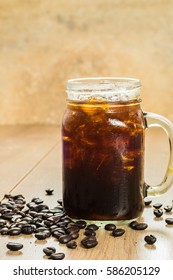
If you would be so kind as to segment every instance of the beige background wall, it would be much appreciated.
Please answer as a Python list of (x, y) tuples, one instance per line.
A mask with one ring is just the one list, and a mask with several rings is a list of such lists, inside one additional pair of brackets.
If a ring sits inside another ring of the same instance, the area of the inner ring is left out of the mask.
[(142, 79), (143, 88), (142, 90), (143, 110), (152, 111), (165, 115), (173, 121), (173, 0), (80, 0), (0, 0), (0, 124), (29, 123), (45, 123), (60, 124), (65, 106), (65, 87), (67, 79), (79, 77), (108, 76), (130, 76)]

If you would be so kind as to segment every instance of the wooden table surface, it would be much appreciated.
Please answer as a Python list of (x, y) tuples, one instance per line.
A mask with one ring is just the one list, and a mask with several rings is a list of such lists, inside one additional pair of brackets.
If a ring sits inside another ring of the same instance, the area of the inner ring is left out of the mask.
[[(43, 241), (39, 241), (32, 235), (22, 235), (16, 236), (0, 235), (0, 259), (5, 260), (30, 260), (34, 259), (41, 260), (46, 259), (42, 250), (47, 246), (55, 246), (58, 252), (64, 252), (66, 260), (145, 260), (173, 260), (173, 226), (166, 225), (165, 219), (169, 217), (173, 217), (173, 212), (163, 214), (162, 218), (156, 218), (153, 213), (153, 204), (157, 202), (163, 203), (163, 207), (167, 205), (172, 205), (173, 195), (173, 186), (168, 192), (159, 197), (152, 198), (152, 204), (145, 208), (143, 215), (139, 220), (148, 224), (148, 228), (142, 231), (135, 231), (131, 229), (126, 225), (120, 226), (126, 230), (123, 236), (115, 238), (110, 235), (110, 233), (101, 228), (97, 232), (98, 246), (91, 249), (85, 249), (80, 245), (80, 241), (83, 237), (82, 229), (77, 241), (78, 245), (75, 250), (67, 248), (65, 244), (60, 244), (55, 238), (50, 237)], [(57, 205), (57, 199), (61, 198), (61, 190), (62, 186), (61, 173), (61, 140), (60, 127), (52, 126), (0, 126), (0, 197), (2, 201), (5, 193), (11, 193), (12, 195), (23, 194), (27, 202), (34, 197), (41, 197), (47, 205), (52, 208)], [(159, 129), (153, 128), (146, 131), (145, 176), (147, 183), (157, 184), (163, 176), (168, 160), (168, 142), (164, 133)], [(5, 247), (8, 241), (20, 242), (24, 245), (23, 250), (16, 252), (10, 251)], [(148, 234), (152, 234), (156, 236), (157, 240), (154, 245), (146, 245), (143, 237)], [(49, 196), (44, 193), (46, 188), (54, 188), (54, 194)]]

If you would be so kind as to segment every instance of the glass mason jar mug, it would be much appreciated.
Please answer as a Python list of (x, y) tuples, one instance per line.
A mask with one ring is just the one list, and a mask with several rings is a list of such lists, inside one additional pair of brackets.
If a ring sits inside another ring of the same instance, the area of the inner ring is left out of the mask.
[[(82, 219), (96, 221), (121, 221), (128, 222), (139, 217), (142, 214), (144, 206), (144, 197), (148, 195), (153, 196), (165, 192), (171, 185), (173, 181), (173, 154), (172, 150), (173, 142), (173, 126), (171, 122), (163, 116), (152, 113), (143, 113), (140, 106), (140, 89), (141, 85), (140, 80), (131, 78), (86, 78), (69, 80), (67, 84), (67, 108), (63, 120), (62, 128), (63, 150), (63, 204), (66, 214), (70, 217), (76, 219)], [(144, 178), (144, 142), (145, 130), (152, 126), (161, 126), (166, 132), (169, 139), (170, 151), (168, 167), (163, 181), (157, 186), (150, 186), (145, 183)]]

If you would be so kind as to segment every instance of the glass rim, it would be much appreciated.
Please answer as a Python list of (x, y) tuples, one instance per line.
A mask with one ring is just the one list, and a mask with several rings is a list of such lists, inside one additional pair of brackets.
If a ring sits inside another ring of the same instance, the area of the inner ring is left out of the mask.
[(89, 78), (79, 78), (69, 79), (67, 82), (67, 89), (79, 89), (81, 86), (90, 87), (90, 84), (93, 88), (94, 84), (96, 86), (102, 86), (103, 88), (104, 89), (106, 85), (114, 85), (115, 83), (123, 86), (123, 85), (127, 87), (131, 87), (135, 88), (143, 86), (141, 84), (141, 83), (140, 79), (128, 77), (93, 77)]
[(71, 100), (87, 100), (92, 98), (108, 100), (114, 101), (123, 100), (130, 100), (139, 99), (140, 97), (140, 91), (141, 83), (140, 79), (135, 78), (119, 77), (93, 77), (89, 78), (83, 78), (69, 79), (67, 82), (67, 91), (68, 99)]

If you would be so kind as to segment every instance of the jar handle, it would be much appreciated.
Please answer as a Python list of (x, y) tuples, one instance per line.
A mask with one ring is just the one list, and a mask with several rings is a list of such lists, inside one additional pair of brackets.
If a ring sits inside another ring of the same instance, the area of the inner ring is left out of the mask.
[(155, 186), (152, 186), (145, 184), (146, 188), (146, 195), (149, 196), (154, 196), (159, 195), (166, 192), (171, 186), (173, 182), (173, 125), (171, 121), (170, 121), (166, 118), (160, 115), (154, 113), (146, 112), (144, 113), (144, 117), (146, 128), (155, 127), (159, 127), (163, 128), (167, 135), (169, 140), (169, 151), (170, 151), (169, 155), (169, 159), (167, 169), (164, 177), (161, 183)]

